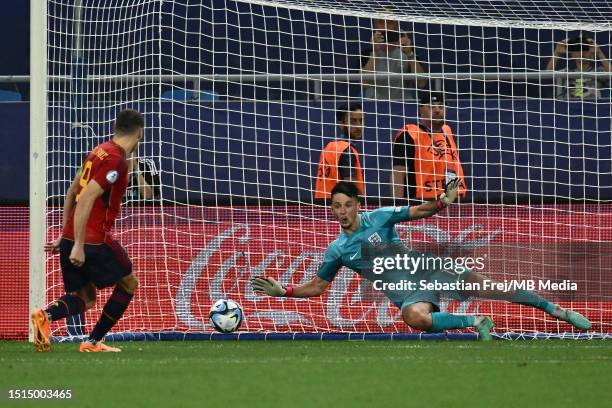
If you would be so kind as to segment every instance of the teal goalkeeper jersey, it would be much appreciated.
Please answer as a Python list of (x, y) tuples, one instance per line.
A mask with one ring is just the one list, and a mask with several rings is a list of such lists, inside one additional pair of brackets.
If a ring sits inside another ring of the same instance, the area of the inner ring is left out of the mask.
[[(369, 212), (359, 213), (360, 221), (359, 229), (349, 236), (343, 230), (329, 246), (324, 256), (323, 263), (316, 275), (323, 279), (331, 282), (341, 267), (345, 266), (362, 275), (361, 266), (361, 250), (362, 244), (374, 246), (382, 244), (401, 244), (401, 241), (395, 229), (395, 223), (409, 220), (409, 207), (386, 207)], [(364, 275), (369, 281), (373, 277)], [(384, 273), (380, 278), (384, 278)]]
[[(404, 247), (395, 229), (395, 223), (409, 220), (409, 207), (388, 207), (360, 214), (360, 224), (359, 229), (349, 236), (343, 230), (335, 241), (331, 243), (325, 253), (323, 263), (316, 275), (330, 283), (342, 266), (346, 266), (374, 284), (374, 290), (378, 286), (391, 301), (400, 308), (407, 304), (419, 302), (427, 302), (438, 305), (439, 301), (439, 291), (421, 288), (419, 284), (423, 281), (427, 282), (452, 283), (462, 279), (471, 271), (463, 269), (460, 265), (442, 268), (426, 262), (409, 269), (391, 269), (375, 274), (371, 263), (374, 257), (393, 257), (406, 255), (413, 260), (423, 260), (432, 256)], [(445, 295), (454, 299), (463, 300), (468, 296), (454, 290), (444, 291)], [(365, 255), (362, 263), (362, 249), (373, 252)], [(408, 288), (405, 283), (414, 285)]]

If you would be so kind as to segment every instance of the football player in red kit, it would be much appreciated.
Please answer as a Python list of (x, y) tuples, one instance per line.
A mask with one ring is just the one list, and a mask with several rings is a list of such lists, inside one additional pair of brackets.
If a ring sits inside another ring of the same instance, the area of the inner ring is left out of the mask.
[(115, 121), (113, 138), (109, 141), (99, 145), (90, 152), (67, 192), (64, 205), (62, 234), (58, 239), (45, 245), (45, 250), (53, 252), (59, 251), (65, 294), (45, 309), (35, 309), (31, 315), (34, 332), (34, 343), (38, 351), (49, 351), (51, 342), (50, 322), (89, 310), (95, 303), (97, 289), (115, 286), (112, 294), (104, 306), (101, 316), (87, 339), (80, 346), (80, 352), (117, 352), (122, 350), (103, 344), (103, 338), (121, 317), (127, 308), (138, 285), (138, 281), (132, 272), (132, 264), (124, 248), (112, 236), (111, 232), (128, 184), (128, 165), (126, 159), (135, 150), (143, 136), (145, 119), (138, 111), (125, 110), (119, 113)]

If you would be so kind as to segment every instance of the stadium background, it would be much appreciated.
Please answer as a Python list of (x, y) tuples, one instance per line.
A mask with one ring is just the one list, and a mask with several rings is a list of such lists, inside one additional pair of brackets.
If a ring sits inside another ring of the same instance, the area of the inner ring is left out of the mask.
[[(553, 89), (539, 84), (465, 80), (444, 82), (444, 88), (450, 95), (471, 94), (470, 102), (460, 101), (449, 103), (449, 119), (458, 136), (461, 156), (473, 194), (467, 199), (476, 203), (502, 202), (540, 204), (553, 194), (585, 201), (612, 199), (612, 174), (610, 158), (610, 103), (561, 102), (548, 99)], [(231, 98), (255, 98), (255, 102), (228, 102), (226, 111), (207, 109), (204, 102), (197, 107), (163, 101), (165, 109), (183, 117), (196, 117), (216, 123), (215, 134), (241, 134), (240, 139), (230, 138), (214, 156), (204, 156), (204, 162), (229, 167), (217, 176), (221, 182), (194, 177), (211, 169), (196, 165), (187, 135), (198, 133), (198, 124), (185, 121), (169, 124), (172, 118), (162, 115), (162, 140), (184, 137), (184, 146), (156, 152), (165, 161), (160, 167), (174, 169), (172, 176), (162, 173), (162, 185), (172, 189), (173, 200), (197, 204), (209, 201), (227, 205), (233, 195), (279, 197), (296, 202), (310, 202), (312, 179), (300, 175), (314, 175), (321, 141), (320, 134), (335, 135), (333, 101), (322, 102), (316, 107), (294, 101), (313, 98), (307, 85), (261, 87), (252, 85), (224, 84), (216, 80), (214, 91)], [(229, 74), (250, 72), (291, 73), (355, 73), (359, 63), (345, 55), (358, 56), (371, 34), (369, 20), (303, 13), (293, 28), (284, 27), (291, 12), (260, 7), (260, 17), (249, 17), (247, 5), (226, 1), (214, 1), (209, 16), (201, 15), (204, 20), (227, 19), (231, 24), (240, 19), (253, 19), (251, 25), (266, 28), (239, 33), (233, 25), (186, 27), (186, 32), (200, 32), (211, 41), (209, 47), (186, 47), (182, 50), (171, 49), (176, 43), (199, 44), (200, 35), (179, 39), (176, 31), (162, 33), (165, 54), (181, 56), (161, 60), (161, 71), (206, 74)], [(0, 172), (0, 197), (4, 206), (0, 212), (0, 232), (3, 243), (0, 258), (2, 273), (0, 284), (2, 310), (16, 311), (0, 323), (0, 337), (23, 338), (27, 335), (28, 256), (27, 252), (28, 148), (28, 89), (26, 85), (0, 84), (2, 89), (19, 90), (25, 102), (0, 103), (0, 118), (4, 157)], [(415, 43), (429, 45), (426, 61), (429, 72), (476, 72), (490, 66), (500, 70), (540, 69), (545, 62), (538, 55), (551, 55), (554, 42), (567, 34), (550, 30), (469, 27), (414, 24), (406, 28), (416, 32)], [(401, 128), (404, 116), (414, 117), (415, 103), (371, 103), (365, 106), (366, 113), (364, 151), (368, 195), (372, 197), (388, 196), (386, 170), (375, 171), (376, 162), (368, 163), (394, 135), (388, 130)], [(5, 11), (0, 18), (0, 35), (14, 39), (13, 46), (5, 51), (0, 75), (28, 75), (28, 8), (23, 2), (11, 1), (4, 4)], [(601, 218), (568, 221), (560, 224), (585, 226), (566, 234), (577, 242), (588, 241), (592, 226), (610, 225), (609, 206), (598, 205)], [(359, 87), (331, 82), (323, 82), (323, 98), (356, 96)], [(258, 151), (267, 158), (245, 169), (236, 151)], [(331, 37), (336, 25), (354, 26), (337, 41), (319, 41), (320, 37)], [(245, 55), (237, 39), (247, 35), (262, 48), (254, 47)], [(597, 33), (596, 40), (610, 57), (610, 33)], [(217, 191), (217, 197), (189, 196), (195, 183), (200, 191)], [(108, 112), (103, 112), (96, 134), (107, 135)], [(296, 37), (283, 37), (282, 32), (294, 32), (304, 31), (303, 44), (295, 44)], [(285, 62), (273, 66), (257, 55), (278, 56)], [(310, 149), (285, 148), (298, 140)], [(59, 134), (71, 132), (63, 123), (53, 130)], [(265, 125), (256, 123), (262, 115), (270, 119)], [(105, 55), (91, 55), (89, 61), (102, 60)], [(183, 166), (172, 159), (173, 155), (184, 158)], [(512, 54), (524, 54), (525, 58), (502, 58)], [(513, 232), (518, 236), (523, 234), (518, 224)], [(284, 145), (274, 145), (269, 141), (281, 139)], [(307, 51), (296, 51), (290, 44), (297, 45)], [(244, 181), (254, 179), (260, 182), (258, 186)], [(445, 37), (434, 30), (449, 30)], [(606, 321), (605, 316), (594, 316), (596, 321)], [(211, 61), (206, 64), (196, 64), (189, 61)], [(281, 30), (275, 37), (265, 33)], [(563, 231), (555, 230), (554, 236), (563, 236)], [(56, 192), (66, 186), (52, 186)], [(239, 104), (240, 109), (232, 109), (232, 104)], [(513, 135), (505, 138), (489, 136)], [(346, 38), (361, 38), (361, 42)]]

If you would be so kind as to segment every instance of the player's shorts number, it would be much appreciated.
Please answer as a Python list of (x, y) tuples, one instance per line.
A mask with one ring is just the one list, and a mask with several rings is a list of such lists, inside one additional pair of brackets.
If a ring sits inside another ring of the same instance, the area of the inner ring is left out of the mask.
[(84, 165), (81, 172), (81, 176), (79, 182), (79, 183), (81, 187), (81, 191), (77, 194), (76, 201), (78, 201), (81, 193), (83, 192), (83, 190), (87, 185), (90, 179), (91, 175), (91, 170), (93, 163), (92, 161), (87, 161)]

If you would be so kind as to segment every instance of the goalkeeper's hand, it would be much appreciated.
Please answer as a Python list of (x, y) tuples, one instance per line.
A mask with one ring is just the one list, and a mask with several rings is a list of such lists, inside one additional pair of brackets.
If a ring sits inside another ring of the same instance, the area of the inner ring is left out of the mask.
[(459, 192), (459, 188), (461, 180), (458, 176), (456, 178), (447, 183), (445, 187), (445, 192), (440, 195), (439, 199), (443, 202), (446, 207), (451, 204), (455, 201), (457, 197)]
[(274, 278), (268, 277), (254, 277), (251, 282), (254, 292), (265, 292), (267, 295), (277, 297), (286, 295), (286, 289), (277, 282)]

